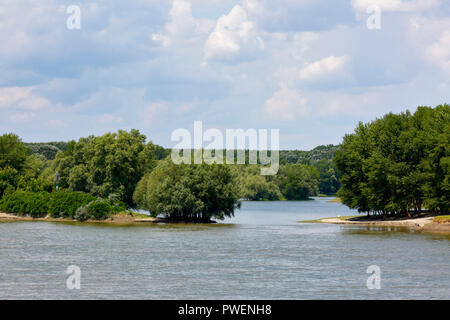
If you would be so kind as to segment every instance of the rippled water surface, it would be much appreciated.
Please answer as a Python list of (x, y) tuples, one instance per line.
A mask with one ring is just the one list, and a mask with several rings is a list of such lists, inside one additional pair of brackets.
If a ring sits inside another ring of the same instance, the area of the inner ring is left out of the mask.
[[(337, 225), (302, 223), (296, 221), (356, 214), (342, 205), (328, 202), (329, 198), (317, 198), (313, 201), (293, 202), (244, 202), (241, 210), (236, 212), (236, 217), (215, 225), (152, 225), (128, 227), (31, 222), (0, 223), (0, 299), (392, 299), (450, 299), (450, 237), (441, 235), (423, 234), (402, 229), (371, 228)], [(66, 269), (70, 264), (81, 267), (81, 290), (66, 289)], [(370, 275), (365, 272), (369, 265), (378, 265), (381, 270), (381, 290), (368, 290), (365, 283)]]

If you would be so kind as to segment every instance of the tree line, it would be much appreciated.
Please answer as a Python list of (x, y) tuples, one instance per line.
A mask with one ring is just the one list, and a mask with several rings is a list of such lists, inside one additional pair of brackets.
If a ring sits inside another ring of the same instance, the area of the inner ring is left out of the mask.
[(335, 156), (334, 161), (341, 174), (340, 180), (342, 185), (338, 194), (344, 204), (361, 212), (383, 215), (400, 215), (407, 216), (427, 210), (436, 213), (447, 213), (450, 208), (450, 106), (446, 104), (434, 108), (428, 107), (418, 107), (416, 112), (412, 113), (408, 111), (400, 114), (389, 113), (381, 118), (366, 124), (360, 123), (353, 134), (349, 134), (345, 136), (341, 145)]
[[(27, 214), (38, 216), (48, 209), (54, 217), (67, 217), (82, 220), (90, 217), (86, 212), (88, 206), (95, 213), (98, 207), (114, 208), (118, 207), (141, 208), (149, 210), (152, 215), (162, 214), (169, 218), (176, 220), (180, 219), (205, 221), (212, 218), (221, 219), (232, 215), (242, 199), (249, 200), (302, 200), (318, 194), (323, 175), (328, 173), (331, 160), (317, 161), (318, 167), (303, 163), (286, 163), (281, 165), (278, 176), (261, 176), (259, 165), (175, 165), (170, 160), (170, 150), (161, 147), (150, 142), (146, 142), (147, 138), (137, 130), (128, 131), (120, 130), (116, 133), (110, 133), (100, 136), (88, 136), (77, 141), (44, 143), (23, 143), (19, 137), (13, 134), (4, 134), (0, 139), (0, 207), (12, 213)], [(67, 205), (59, 213), (43, 204), (53, 203), (64, 198)], [(79, 193), (90, 195), (94, 198), (82, 198)], [(91, 217), (107, 216), (103, 214), (92, 214)], [(54, 196), (57, 192), (64, 195)]]

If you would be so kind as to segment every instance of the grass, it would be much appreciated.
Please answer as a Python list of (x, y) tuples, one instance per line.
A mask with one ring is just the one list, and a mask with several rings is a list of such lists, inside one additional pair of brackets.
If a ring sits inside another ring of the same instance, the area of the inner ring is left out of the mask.
[(132, 216), (134, 218), (142, 219), (146, 218), (150, 218), (150, 216), (145, 214), (138, 213), (129, 211), (124, 211), (114, 215), (125, 216)]
[(342, 203), (340, 198), (337, 197), (333, 199), (328, 201), (328, 202), (335, 203)]
[(450, 223), (450, 215), (442, 215), (444, 216), (440, 216), (434, 217), (433, 222), (442, 223)]

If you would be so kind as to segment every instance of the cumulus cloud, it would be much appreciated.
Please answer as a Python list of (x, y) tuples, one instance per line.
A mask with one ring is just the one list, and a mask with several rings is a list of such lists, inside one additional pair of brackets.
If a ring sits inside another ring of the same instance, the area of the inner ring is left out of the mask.
[(366, 12), (367, 8), (371, 6), (378, 6), (381, 10), (385, 11), (400, 12), (410, 12), (423, 10), (432, 8), (437, 6), (441, 4), (443, 0), (352, 0), (352, 6), (356, 12)]
[(33, 92), (36, 89), (33, 87), (5, 87), (0, 89), (0, 108), (17, 108), (31, 110), (37, 110), (48, 107), (52, 104), (46, 99)]
[(240, 6), (236, 4), (228, 14), (219, 18), (217, 22), (214, 30), (209, 36), (204, 49), (204, 56), (205, 60), (235, 61), (238, 59), (246, 60), (254, 56), (256, 52), (264, 48), (264, 41), (259, 37), (255, 23), (249, 20), (246, 11)]
[(150, 123), (154, 121), (157, 117), (167, 112), (169, 108), (168, 102), (160, 101), (159, 102), (155, 102), (145, 107), (144, 108), (141, 114), (142, 118), (146, 120), (145, 121)]
[(15, 122), (26, 122), (31, 120), (36, 117), (36, 114), (33, 112), (22, 112), (18, 113), (14, 113), (9, 116), (10, 121)]
[(274, 118), (285, 120), (293, 120), (298, 116), (306, 113), (306, 104), (308, 100), (304, 97), (294, 88), (289, 87), (287, 84), (281, 84), (280, 89), (273, 94), (272, 97), (267, 100), (264, 105), (264, 111), (267, 116)]
[(185, 37), (191, 37), (209, 33), (213, 26), (213, 21), (206, 19), (195, 19), (192, 14), (192, 4), (187, 0), (173, 0), (171, 9), (169, 13), (171, 21), (165, 25), (163, 33), (152, 33), (152, 40), (165, 47), (167, 47), (171, 45), (175, 39)]
[(348, 62), (349, 58), (348, 56), (340, 56), (336, 57), (334, 56), (330, 56), (311, 63), (307, 63), (300, 71), (299, 76), (301, 80), (315, 80), (331, 74), (334, 74), (342, 70), (346, 63)]
[(448, 31), (443, 33), (438, 41), (428, 46), (425, 50), (426, 55), (429, 60), (440, 65), (444, 70), (450, 72), (450, 32)]

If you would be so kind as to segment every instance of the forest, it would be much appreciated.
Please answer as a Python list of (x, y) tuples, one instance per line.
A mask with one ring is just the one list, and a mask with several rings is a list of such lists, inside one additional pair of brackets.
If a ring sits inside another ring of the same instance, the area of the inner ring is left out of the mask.
[(397, 114), (390, 113), (369, 123), (359, 123), (354, 133), (345, 136), (341, 145), (335, 156), (334, 161), (341, 175), (340, 180), (342, 185), (338, 193), (342, 202), (349, 207), (368, 214), (387, 216), (391, 215), (410, 216), (414, 214), (418, 214), (425, 210), (435, 213), (448, 213), (450, 208), (450, 106), (446, 104), (435, 107), (419, 107), (413, 114), (408, 111), (403, 113)]
[(21, 215), (62, 217), (83, 220), (91, 219), (96, 220), (107, 218), (110, 214), (132, 208), (147, 209), (153, 216), (162, 215), (173, 220), (205, 221), (212, 218), (219, 219), (232, 216), (242, 200), (258, 201), (295, 200), (305, 200), (320, 194), (335, 194), (339, 187), (339, 175), (332, 161), (336, 146), (322, 146), (310, 151), (281, 151), (281, 166), (277, 176), (260, 176), (260, 165), (174, 165), (170, 160), (171, 151), (153, 143), (137, 130), (133, 129), (128, 132), (120, 130), (116, 133), (108, 133), (101, 136), (88, 136), (77, 141), (38, 143), (25, 143), (16, 135), (11, 133), (0, 136), (0, 210)]
[(12, 133), (0, 135), (0, 211), (22, 215), (62, 217), (80, 220), (101, 220), (114, 213), (137, 208), (149, 211), (152, 216), (162, 215), (171, 220), (205, 221), (233, 216), (242, 200), (258, 201), (305, 200), (318, 195), (338, 195), (343, 203), (349, 207), (369, 214), (410, 216), (426, 210), (436, 213), (447, 213), (450, 208), (450, 105), (442, 105), (435, 107), (418, 107), (414, 114), (408, 111), (398, 114), (390, 113), (369, 123), (359, 123), (354, 133), (345, 135), (341, 145), (320, 146), (310, 151), (290, 150), (280, 151), (280, 167), (277, 175), (260, 176), (260, 165), (206, 165), (174, 164), (170, 159), (171, 150), (156, 145), (136, 129), (81, 138), (77, 141), (38, 143), (25, 143), (16, 135)]

